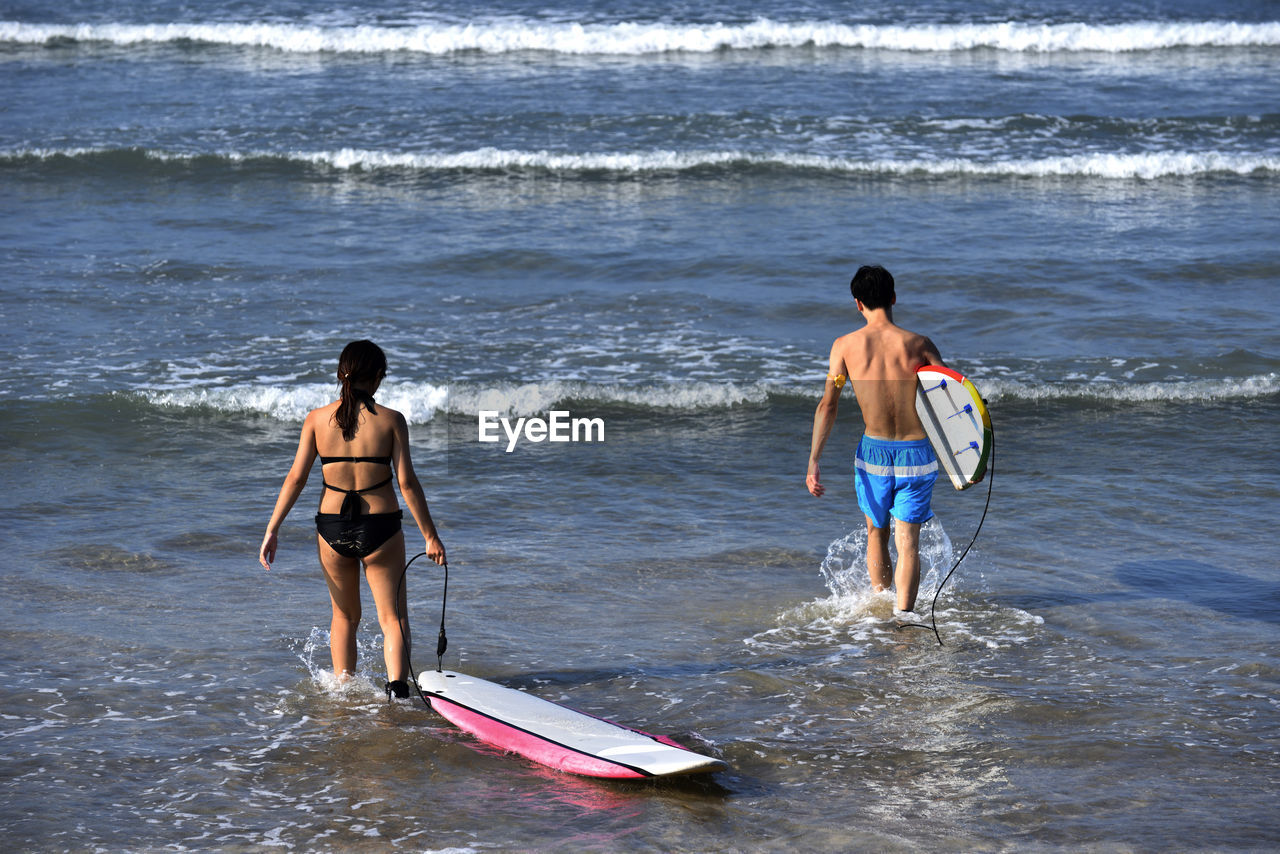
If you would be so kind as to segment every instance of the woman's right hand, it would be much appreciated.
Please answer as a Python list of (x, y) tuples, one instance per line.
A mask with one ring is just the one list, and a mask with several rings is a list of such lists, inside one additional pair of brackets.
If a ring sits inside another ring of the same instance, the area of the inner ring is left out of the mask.
[(265, 536), (261, 546), (259, 555), (260, 563), (265, 569), (269, 571), (277, 550), (278, 543), (276, 534), (272, 532), (268, 532)]

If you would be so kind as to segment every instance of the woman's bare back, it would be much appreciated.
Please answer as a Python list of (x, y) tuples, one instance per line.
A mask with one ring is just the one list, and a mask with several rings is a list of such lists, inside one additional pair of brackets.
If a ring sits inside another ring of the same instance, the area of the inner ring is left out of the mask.
[[(390, 459), (394, 451), (395, 426), (398, 413), (375, 403), (376, 414), (362, 407), (359, 417), (359, 428), (351, 441), (346, 440), (334, 417), (339, 404), (336, 402), (313, 411), (316, 448), (320, 458), (347, 457)], [(362, 490), (387, 479), (388, 466), (380, 463), (362, 461), (358, 462), (332, 462), (323, 467), (324, 481), (342, 490)], [(365, 501), (364, 513), (391, 512), (399, 508), (392, 483), (388, 483), (381, 488), (362, 493), (359, 497)], [(337, 512), (342, 503), (343, 493), (325, 489), (321, 496), (320, 512)]]

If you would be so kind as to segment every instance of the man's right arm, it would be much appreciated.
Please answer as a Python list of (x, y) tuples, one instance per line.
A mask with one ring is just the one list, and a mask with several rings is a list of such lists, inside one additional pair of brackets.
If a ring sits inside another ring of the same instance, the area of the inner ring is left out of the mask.
[(833, 343), (829, 364), (829, 371), (825, 382), (823, 396), (815, 412), (811, 443), (811, 448), (806, 479), (806, 485), (811, 494), (820, 497), (826, 490), (820, 482), (819, 461), (825, 444), (837, 417), (839, 398), (847, 376), (844, 362)]

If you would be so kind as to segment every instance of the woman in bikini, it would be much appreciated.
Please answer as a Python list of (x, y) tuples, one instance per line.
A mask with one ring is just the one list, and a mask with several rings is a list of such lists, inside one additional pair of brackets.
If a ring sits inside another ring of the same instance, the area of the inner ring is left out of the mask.
[[(310, 412), (305, 418), (296, 455), (282, 487), (260, 549), (260, 562), (268, 571), (276, 555), (278, 531), (305, 486), (315, 458), (320, 458), (324, 481), (316, 522), (319, 556), (332, 600), (331, 651), (334, 674), (343, 680), (356, 671), (356, 631), (361, 615), (359, 573), (362, 563), (372, 592), (384, 640), (388, 695), (408, 697), (408, 637), (407, 598), (401, 580), (405, 569), (406, 551), (399, 507), (392, 484), (392, 471), (425, 543), (424, 552), (439, 565), (445, 563), (445, 553), (410, 459), (407, 424), (402, 414), (375, 402), (373, 396), (386, 374), (386, 357), (377, 345), (368, 340), (349, 343), (340, 356), (337, 375), (342, 387), (340, 400)], [(405, 617), (402, 637), (400, 617)]]

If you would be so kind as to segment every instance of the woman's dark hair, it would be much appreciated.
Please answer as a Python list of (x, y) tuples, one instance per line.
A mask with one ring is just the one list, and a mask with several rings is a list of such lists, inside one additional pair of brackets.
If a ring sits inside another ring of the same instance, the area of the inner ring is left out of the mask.
[(342, 431), (343, 439), (350, 442), (355, 436), (359, 422), (360, 405), (364, 404), (371, 412), (376, 413), (372, 396), (365, 390), (352, 387), (356, 385), (372, 388), (377, 386), (386, 375), (387, 362), (384, 353), (379, 346), (368, 339), (350, 342), (341, 353), (337, 370), (337, 377), (341, 385), (341, 400), (333, 419)]
[(869, 309), (883, 309), (892, 306), (895, 294), (893, 277), (886, 269), (878, 265), (861, 266), (856, 272), (850, 283), (850, 289), (853, 297), (861, 302)]

